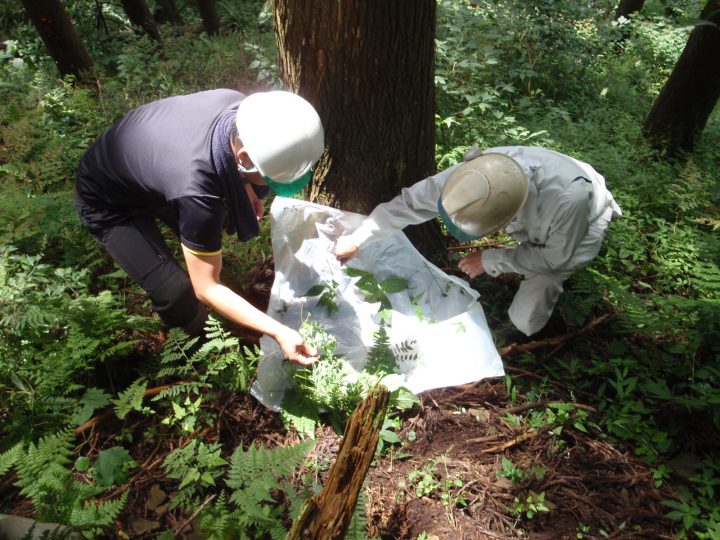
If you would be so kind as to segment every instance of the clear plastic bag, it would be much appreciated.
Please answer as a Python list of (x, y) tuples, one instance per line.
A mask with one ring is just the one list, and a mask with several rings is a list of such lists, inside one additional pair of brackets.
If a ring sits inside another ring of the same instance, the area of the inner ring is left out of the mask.
[[(364, 247), (345, 267), (332, 255), (335, 242), (340, 235), (357, 227), (364, 216), (300, 200), (276, 197), (270, 211), (275, 275), (268, 310), (270, 316), (292, 328), (299, 328), (306, 318), (321, 322), (328, 333), (337, 338), (337, 354), (343, 356), (355, 370), (362, 370), (380, 323), (380, 303), (369, 303), (366, 295), (357, 285), (359, 278), (348, 275), (346, 267), (370, 272), (380, 285), (388, 278), (401, 278), (407, 281), (407, 288), (385, 294), (391, 305), (388, 329), (391, 347), (402, 351), (397, 383), (414, 393), (436, 388), (465, 384), (485, 378), (505, 375), (502, 363), (491, 336), (477, 293), (462, 280), (446, 274), (421, 256), (402, 232)], [(288, 367), (276, 342), (265, 335), (261, 340), (262, 357), (251, 393), (267, 406), (279, 410), (285, 390), (293, 383)], [(332, 293), (334, 306), (331, 314), (326, 306), (318, 305), (319, 295), (307, 296), (320, 285)]]

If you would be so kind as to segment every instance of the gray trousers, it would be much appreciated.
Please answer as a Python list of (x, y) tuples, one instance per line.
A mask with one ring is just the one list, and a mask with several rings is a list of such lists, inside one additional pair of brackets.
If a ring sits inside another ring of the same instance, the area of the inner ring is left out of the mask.
[(529, 336), (541, 330), (547, 323), (551, 316), (558, 299), (563, 290), (563, 282), (569, 278), (573, 272), (584, 267), (594, 259), (599, 252), (608, 229), (613, 210), (609, 208), (600, 217), (590, 224), (588, 233), (576, 249), (566, 268), (550, 273), (528, 273), (523, 279), (508, 311), (509, 318), (517, 329)]

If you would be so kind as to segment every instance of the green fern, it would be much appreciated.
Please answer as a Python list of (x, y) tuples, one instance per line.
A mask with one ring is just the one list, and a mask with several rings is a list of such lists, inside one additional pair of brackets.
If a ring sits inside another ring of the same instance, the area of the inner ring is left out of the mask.
[(315, 434), (315, 429), (320, 420), (317, 409), (317, 405), (304, 398), (296, 389), (289, 389), (287, 397), (283, 402), (285, 407), (279, 412), (284, 425), (288, 430), (292, 426), (299, 435), (304, 438), (314, 438)]
[(0, 348), (3, 358), (0, 368), (0, 411), (7, 419), (2, 428), (2, 434), (21, 433), (25, 436), (38, 425), (44, 430), (57, 429), (67, 423), (67, 415), (73, 414), (76, 404), (97, 364), (110, 358), (119, 359), (134, 351), (137, 342), (129, 337), (137, 330), (153, 328), (155, 324), (151, 319), (128, 315), (118, 299), (108, 291), (93, 295), (88, 291), (89, 275), (88, 269), (55, 268), (45, 263), (41, 255), (24, 255), (12, 247), (0, 246)]
[(18, 481), (16, 485), (21, 488), (21, 495), (32, 499), (38, 510), (42, 511), (45, 506), (53, 503), (52, 497), (58, 492), (63, 490), (70, 477), (69, 471), (64, 468), (69, 464), (73, 448), (74, 434), (69, 430), (49, 435), (40, 439), (37, 445), (30, 443), (27, 447), (24, 455), (19, 458), (17, 465)]
[(0, 479), (13, 467), (20, 457), (24, 449), (23, 445), (20, 442), (7, 451), (0, 454)]
[(368, 540), (367, 531), (366, 498), (365, 487), (363, 484), (363, 487), (358, 494), (358, 498), (356, 504), (351, 521), (345, 536), (345, 540)]
[(170, 453), (163, 462), (163, 467), (168, 478), (180, 480), (177, 494), (172, 501), (170, 507), (174, 508), (178, 506), (185, 508), (190, 508), (203, 489), (215, 485), (215, 479), (221, 476), (227, 463), (220, 455), (221, 445), (217, 444), (207, 444), (197, 439), (193, 439), (189, 444)]
[[(281, 493), (291, 502), (291, 506), (298, 507), (296, 499), (298, 495), (290, 484), (282, 483), (283, 479), (292, 476), (297, 468), (303, 464), (309, 451), (314, 447), (315, 441), (308, 440), (293, 446), (275, 448), (270, 450), (260, 446), (251, 445), (245, 452), (240, 446), (233, 453), (226, 479), (227, 486), (232, 490), (224, 512), (220, 512), (224, 516), (222, 520), (223, 530), (231, 528), (253, 538), (268, 534), (273, 538), (284, 538), (287, 533), (282, 523), (283, 510), (274, 497)], [(220, 506), (215, 504), (214, 513), (220, 511)], [(230, 511), (229, 506), (235, 507)]]
[(126, 503), (127, 493), (114, 500), (97, 503), (92, 499), (104, 491), (103, 487), (78, 481), (72, 475), (70, 462), (74, 447), (74, 434), (71, 429), (42, 437), (37, 444), (29, 443), (23, 452), (13, 449), (12, 452), (20, 452), (16, 459), (15, 466), (18, 478), (16, 485), (21, 488), (20, 494), (31, 499), (40, 520), (62, 523), (74, 530), (82, 531), (88, 539), (102, 533), (112, 524)]
[[(287, 427), (292, 423), (299, 432), (309, 436), (322, 412), (328, 417), (336, 432), (341, 433), (349, 416), (361, 400), (388, 375), (397, 373), (399, 364), (415, 360), (418, 356), (414, 349), (414, 342), (409, 340), (395, 346), (390, 346), (386, 323), (382, 321), (374, 339), (365, 368), (359, 372), (352, 368), (346, 360), (335, 353), (337, 344), (335, 338), (326, 332), (320, 323), (306, 320), (300, 328), (301, 335), (320, 352), (320, 360), (307, 367), (292, 367), (291, 373), (295, 386), (286, 392), (283, 399), (283, 418)], [(409, 391), (392, 393), (399, 398), (391, 401), (391, 407), (408, 408), (412, 402), (408, 399)]]
[(207, 506), (205, 510), (200, 514), (199, 519), (200, 526), (206, 540), (230, 540), (250, 538), (236, 525), (240, 522), (240, 512), (229, 508), (227, 499), (228, 495), (223, 490), (214, 502)]
[(107, 530), (115, 521), (127, 502), (129, 492), (125, 491), (119, 498), (112, 500), (99, 503), (89, 502), (74, 507), (70, 516), (70, 523), (74, 529), (83, 531), (86, 536), (92, 536), (100, 534)]
[(260, 353), (251, 351), (246, 347), (241, 351), (239, 340), (224, 329), (220, 321), (211, 316), (207, 322), (205, 341), (201, 342), (199, 337), (191, 337), (179, 329), (171, 330), (161, 354), (162, 367), (158, 373), (158, 378), (170, 377), (198, 381), (193, 390), (198, 390), (203, 387), (218, 386), (233, 390), (246, 391), (255, 373)]
[(143, 406), (143, 401), (147, 388), (147, 381), (141, 378), (135, 381), (127, 388), (123, 391), (119, 393), (118, 398), (109, 400), (114, 404), (116, 414), (119, 419), (124, 419), (132, 411), (137, 411), (145, 413), (151, 412), (149, 408)]
[[(299, 466), (303, 464), (307, 454), (314, 445), (314, 441), (305, 441), (295, 446), (281, 447), (270, 450), (263, 447), (250, 446), (246, 452), (239, 446), (232, 456), (225, 483), (231, 491), (222, 491), (214, 502), (203, 511), (199, 518), (204, 537), (210, 540), (251, 539), (268, 536), (274, 539), (285, 539), (287, 532), (283, 523), (295, 518), (304, 500), (312, 494), (309, 480), (302, 482), (300, 489), (288, 480)], [(289, 505), (289, 514), (284, 508)]]
[(367, 361), (364, 369), (369, 372), (375, 374), (383, 373), (386, 374), (395, 373), (397, 370), (397, 364), (395, 356), (391, 350), (387, 328), (387, 324), (385, 320), (381, 319), (378, 331), (374, 335), (374, 342), (368, 353)]

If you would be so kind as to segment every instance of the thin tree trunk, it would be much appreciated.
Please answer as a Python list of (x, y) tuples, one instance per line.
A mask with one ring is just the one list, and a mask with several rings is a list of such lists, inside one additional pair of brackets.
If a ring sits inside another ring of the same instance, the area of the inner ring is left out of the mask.
[(57, 0), (22, 0), (22, 4), (31, 20), (41, 37), (51, 57), (54, 61), (61, 75), (73, 75), (80, 80), (88, 76), (93, 68), (93, 63), (75, 30), (61, 3)]
[(167, 21), (176, 26), (184, 24), (184, 21), (177, 7), (175, 0), (156, 0), (157, 5), (159, 6), (155, 13), (155, 20), (159, 22)]
[(346, 426), (345, 432), (338, 451), (337, 458), (329, 473), (321, 493), (306, 502), (287, 536), (287, 540), (297, 540), (306, 538), (316, 540), (340, 539), (344, 538), (351, 521), (360, 491), (376, 451), (381, 427), (387, 411), (389, 393), (387, 389), (381, 386), (371, 391), (370, 395), (357, 406)]
[(646, 0), (620, 0), (620, 3), (619, 3), (615, 13), (614, 19), (617, 20), (621, 17), (627, 17), (633, 13), (637, 12), (641, 10)]
[(160, 35), (152, 17), (151, 13), (145, 0), (121, 0), (124, 9), (132, 24), (143, 29), (146, 34), (152, 39), (156, 41), (160, 41)]
[(670, 76), (652, 106), (643, 126), (643, 132), (654, 148), (665, 151), (669, 156), (676, 156), (692, 150), (720, 96), (720, 0), (709, 0), (700, 17), (707, 23), (696, 26), (690, 34), (687, 44)]
[[(435, 136), (434, 113), (434, 42), (436, 11), (436, 0), (312, 0), (274, 0), (274, 15), (282, 74), (287, 87), (303, 96), (316, 106), (325, 127), (326, 153), (316, 166), (309, 190), (310, 200), (360, 213), (369, 213), (376, 205), (392, 198), (403, 188), (425, 178), (435, 172), (434, 153)], [(444, 245), (436, 223), (431, 220), (413, 238), (425, 255), (444, 253)]]
[(203, 21), (203, 26), (207, 34), (213, 35), (218, 33), (220, 26), (220, 22), (217, 11), (215, 0), (196, 0), (199, 12)]

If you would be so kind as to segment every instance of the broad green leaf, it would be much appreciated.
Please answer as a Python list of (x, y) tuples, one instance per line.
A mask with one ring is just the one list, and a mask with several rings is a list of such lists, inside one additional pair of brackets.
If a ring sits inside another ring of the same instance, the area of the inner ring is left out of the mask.
[(400, 292), (408, 288), (408, 283), (405, 279), (398, 277), (389, 277), (384, 280), (380, 283), (380, 287), (387, 293), (395, 293)]
[(316, 296), (322, 293), (326, 286), (319, 284), (312, 287), (306, 292), (304, 296)]

